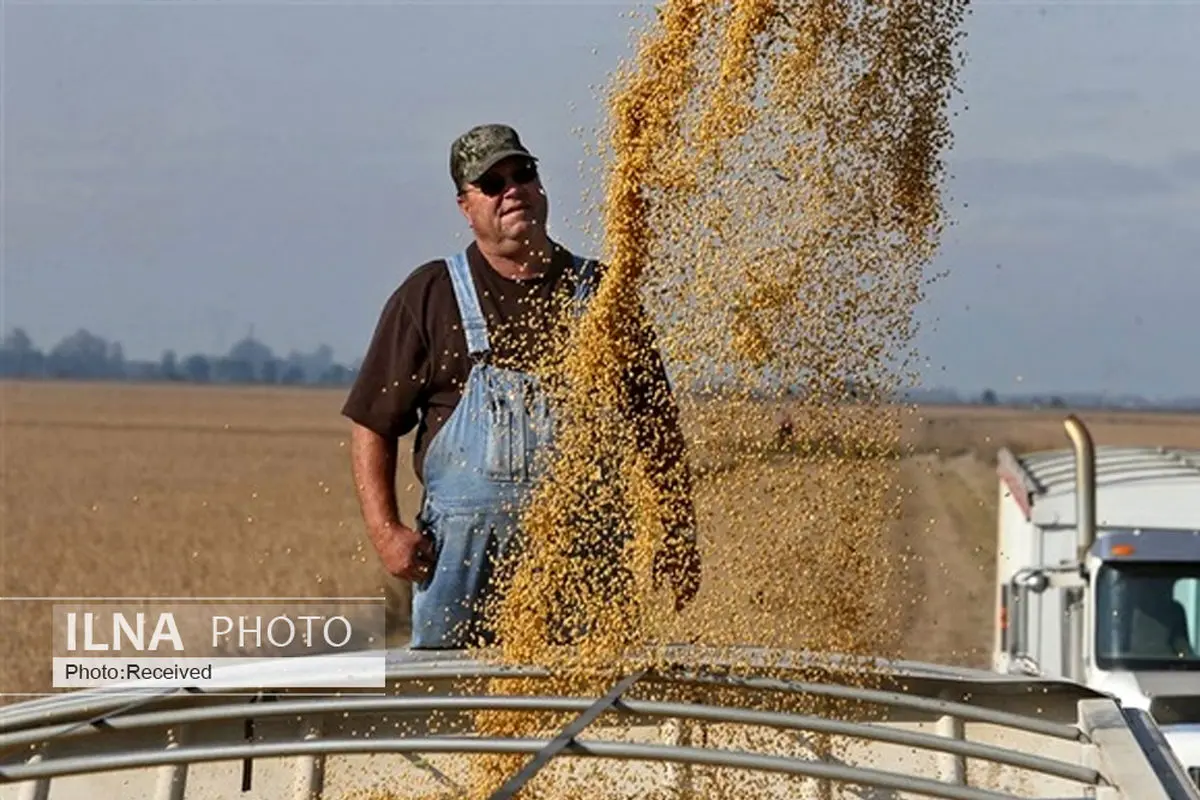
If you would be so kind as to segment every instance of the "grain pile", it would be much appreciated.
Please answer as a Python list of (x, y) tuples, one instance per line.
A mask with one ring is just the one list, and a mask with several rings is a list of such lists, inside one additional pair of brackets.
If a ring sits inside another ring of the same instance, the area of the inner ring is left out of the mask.
[[(887, 655), (901, 608), (887, 602), (894, 570), (881, 539), (899, 501), (895, 480), (902, 421), (893, 405), (875, 402), (910, 376), (915, 308), (943, 227), (940, 157), (950, 141), (946, 107), (954, 88), (956, 45), (966, 0), (897, 0), (890, 2), (673, 0), (659, 7), (633, 62), (611, 89), (604, 201), (603, 258), (608, 268), (591, 306), (547, 360), (543, 372), (562, 412), (557, 451), (547, 479), (524, 513), (525, 553), (511, 568), (506, 603), (494, 610), (503, 659), (555, 665), (565, 692), (601, 692), (620, 669), (654, 664), (653, 644), (677, 640), (712, 645), (740, 642), (869, 656)], [(654, 557), (677, 522), (692, 480), (684, 469), (663, 470), (640, 445), (662, 433), (655, 424), (673, 413), (672, 403), (706, 403), (709, 425), (689, 432), (687, 445), (695, 476), (702, 550), (719, 533), (735, 542), (718, 561), (706, 557), (704, 593), (691, 611), (677, 616), (653, 579)], [(661, 409), (629, 424), (627, 370), (645, 357), (649, 329), (670, 366), (677, 396), (659, 398)], [(803, 398), (809, 409), (790, 443), (771, 442), (750, 410), (765, 399)], [(475, 790), (483, 797), (522, 762), (520, 758), (479, 762)], [(531, 736), (530, 723), (491, 713), (477, 720), (483, 732)], [(798, 495), (812, 499), (806, 518), (780, 518), (772, 498)], [(556, 635), (565, 624), (578, 632), (573, 647), (561, 648)], [(714, 432), (724, 444), (718, 464), (705, 445)]]

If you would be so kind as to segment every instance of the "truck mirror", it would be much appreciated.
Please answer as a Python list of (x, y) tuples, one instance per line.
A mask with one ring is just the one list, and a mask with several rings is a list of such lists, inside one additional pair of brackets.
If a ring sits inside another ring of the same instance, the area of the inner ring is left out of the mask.
[(1024, 588), (1037, 594), (1044, 592), (1049, 585), (1049, 579), (1042, 571), (1031, 571), (1020, 579), (1020, 585)]

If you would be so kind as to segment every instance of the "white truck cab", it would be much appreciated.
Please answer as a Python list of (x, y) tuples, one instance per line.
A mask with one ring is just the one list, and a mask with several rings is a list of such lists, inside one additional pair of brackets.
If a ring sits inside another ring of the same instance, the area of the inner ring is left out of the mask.
[(1124, 705), (1149, 712), (1193, 781), (1200, 785), (1200, 451), (1154, 447), (1095, 447), (1085, 426), (1072, 416), (1065, 423), (1074, 448), (1019, 456), (1006, 449), (998, 455), (999, 499), (996, 618), (992, 668), (999, 671), (1073, 680), (1117, 698)]

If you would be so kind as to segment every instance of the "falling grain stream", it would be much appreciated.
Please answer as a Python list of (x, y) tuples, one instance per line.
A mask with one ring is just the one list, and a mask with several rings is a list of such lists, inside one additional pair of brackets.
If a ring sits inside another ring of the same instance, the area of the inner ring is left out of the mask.
[[(891, 655), (902, 608), (888, 602), (898, 573), (889, 562), (885, 531), (898, 512), (901, 410), (879, 399), (913, 376), (915, 314), (944, 225), (941, 158), (950, 141), (948, 104), (953, 94), (965, 0), (896, 0), (892, 2), (674, 0), (660, 5), (647, 25), (633, 61), (611, 85), (603, 144), (603, 279), (586, 313), (568, 327), (540, 371), (560, 410), (561, 428), (547, 478), (522, 514), (526, 556), (508, 571), (506, 601), (494, 610), (503, 660), (552, 664), (563, 693), (602, 693), (623, 670), (654, 666), (654, 643), (752, 644), (872, 657)], [(666, 361), (686, 420), (688, 471), (662, 468), (639, 446), (659, 434), (654, 425), (673, 413), (669, 397), (648, 419), (630, 421), (623, 413), (629, 366), (644, 358), (648, 329)], [(652, 577), (654, 554), (677, 519), (679, 494), (693, 491), (705, 574), (699, 597), (682, 615)], [(568, 719), (478, 714), (479, 730), (492, 735), (544, 736)], [(483, 798), (524, 763), (522, 757), (474, 758), (472, 792)], [(788, 406), (796, 420), (792, 441), (776, 442), (761, 417), (764, 397)], [(720, 785), (714, 772), (702, 796), (755, 796), (746, 778)], [(552, 631), (565, 617), (586, 632), (570, 649), (557, 646)], [(804, 498), (807, 514), (781, 517), (772, 498)], [(521, 797), (565, 797), (563, 786), (545, 788), (535, 779)], [(513, 694), (536, 689), (510, 680), (495, 690)], [(629, 534), (623, 551), (611, 546), (618, 527)]]

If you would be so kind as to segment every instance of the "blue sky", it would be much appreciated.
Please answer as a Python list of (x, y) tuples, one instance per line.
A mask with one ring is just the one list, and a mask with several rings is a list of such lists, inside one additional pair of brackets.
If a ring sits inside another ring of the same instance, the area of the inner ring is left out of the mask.
[[(632, 5), (609, 3), (280, 3), (112, 4), (7, 3), (3, 12), (3, 329), (23, 325), (43, 348), (80, 326), (124, 343), (128, 356), (156, 358), (162, 350), (222, 352), (250, 328), (279, 352), (329, 343), (344, 362), (360, 355), (387, 294), (414, 266), (462, 246), (466, 231), (454, 205), (445, 161), (452, 136), (480, 121), (510, 121), (543, 159), (555, 235), (571, 247), (587, 246), (580, 217), (585, 134), (598, 122), (600, 88), (629, 46)], [(968, 57), (950, 161), (952, 226), (931, 272), (947, 270), (922, 310), (928, 383), (1005, 391), (1104, 390), (1159, 395), (1200, 394), (1200, 145), (1196, 77), (1200, 72), (1200, 3), (977, 3), (968, 20)]]

